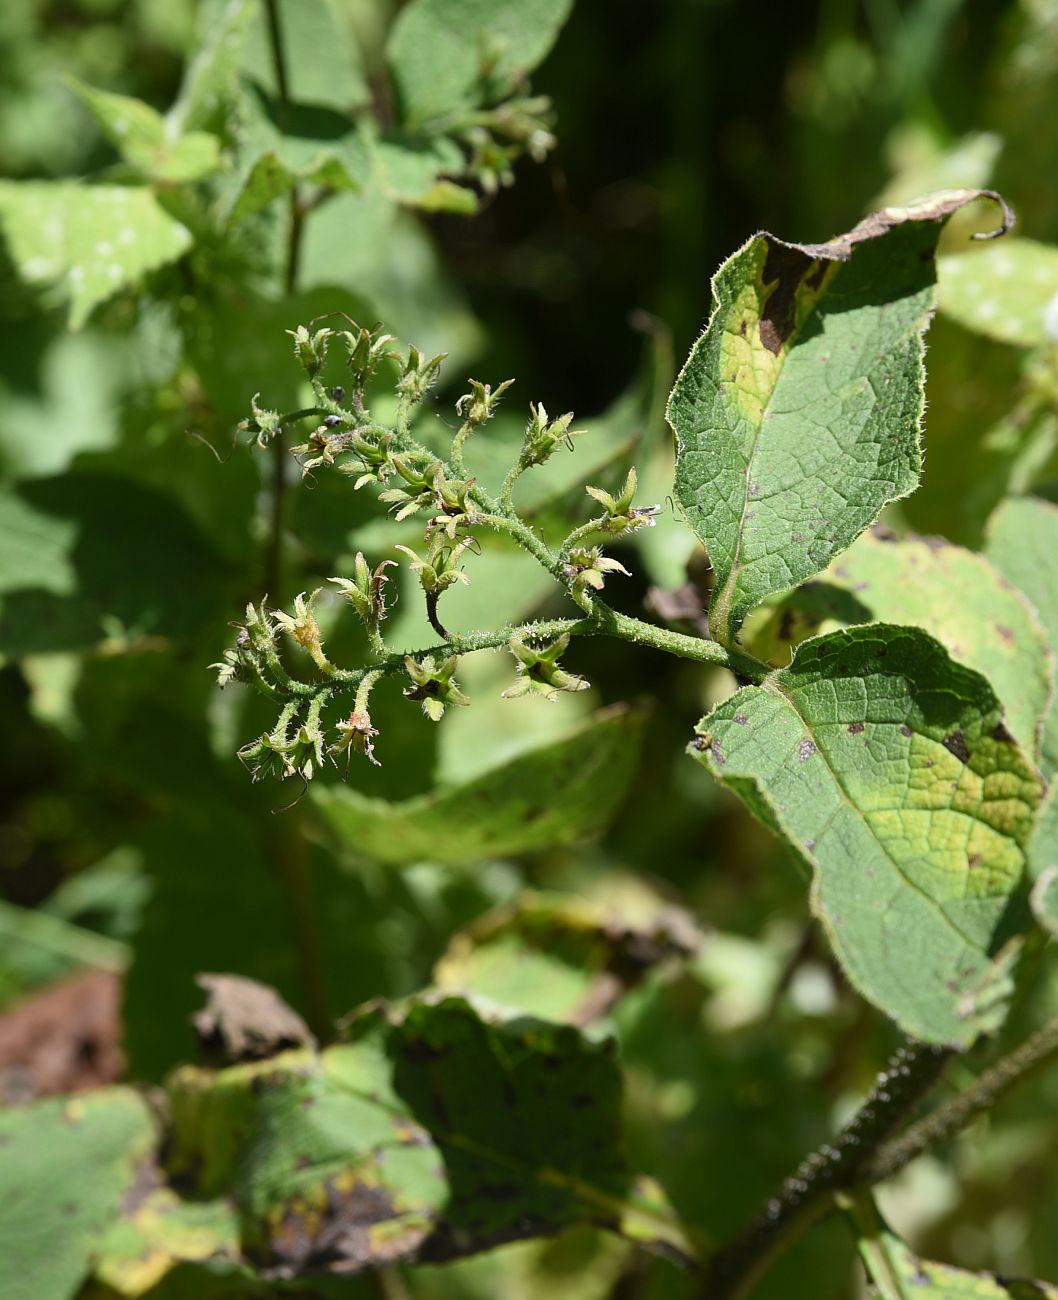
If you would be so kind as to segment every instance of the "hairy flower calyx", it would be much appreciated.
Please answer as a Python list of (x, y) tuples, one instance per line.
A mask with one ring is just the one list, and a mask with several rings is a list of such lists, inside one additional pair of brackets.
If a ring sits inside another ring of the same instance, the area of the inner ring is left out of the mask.
[(560, 692), (578, 692), (589, 688), (588, 680), (564, 670), (557, 661), (569, 646), (569, 634), (563, 634), (550, 644), (540, 648), (532, 646), (523, 636), (512, 636), (507, 646), (517, 661), (517, 678), (514, 684), (502, 693), (502, 698), (515, 698), (523, 695), (538, 694), (553, 702)]
[(607, 575), (611, 573), (619, 573), (625, 576), (631, 576), (629, 571), (618, 561), (604, 556), (601, 547), (571, 548), (562, 572), (571, 583), (573, 590), (582, 590), (587, 587), (597, 590), (602, 590)]
[(634, 531), (644, 526), (653, 527), (656, 523), (656, 517), (660, 512), (660, 505), (633, 507), (632, 503), (637, 487), (637, 472), (634, 467), (629, 469), (622, 492), (616, 497), (600, 488), (587, 485), (586, 492), (604, 507), (605, 515), (597, 521), (599, 531), (615, 536)]
[(456, 656), (450, 656), (438, 664), (432, 655), (419, 660), (407, 655), (404, 660), (404, 666), (413, 686), (402, 691), (405, 697), (421, 702), (424, 713), (431, 721), (438, 722), (443, 716), (447, 705), (464, 706), (470, 702), (453, 679), (458, 660)]
[(354, 577), (350, 579), (342, 577), (331, 577), (330, 582), (337, 586), (341, 595), (352, 605), (363, 622), (370, 629), (377, 629), (387, 613), (385, 587), (388, 577), (385, 571), (388, 567), (396, 567), (396, 561), (384, 560), (372, 571), (362, 552), (358, 552), (354, 562)]
[(542, 403), (530, 405), (530, 419), (525, 432), (519, 463), (525, 468), (545, 464), (559, 443), (564, 442), (572, 448), (572, 438), (584, 431), (569, 431), (573, 418), (573, 412), (568, 412), (554, 420), (550, 420), (546, 409)]

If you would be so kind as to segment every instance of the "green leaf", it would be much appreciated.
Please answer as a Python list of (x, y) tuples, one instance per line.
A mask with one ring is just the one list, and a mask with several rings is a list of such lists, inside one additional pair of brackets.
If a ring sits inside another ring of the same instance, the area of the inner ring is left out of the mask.
[[(348, 6), (336, 4), (331, 0), (276, 0), (275, 6), (286, 76), (286, 96), (292, 103), (330, 108), (344, 114), (370, 102), (370, 89), (347, 10)], [(257, 2), (246, 36), (241, 68), (271, 96), (281, 97), (265, 4)]]
[(327, 824), (344, 846), (356, 855), (394, 866), (423, 861), (456, 866), (537, 851), (600, 834), (615, 813), (623, 797), (638, 755), (644, 719), (640, 711), (616, 705), (599, 713), (560, 740), (529, 751), (463, 785), (443, 788), (396, 804), (370, 799), (345, 786), (313, 788), (310, 796)]
[(784, 838), (813, 869), (812, 906), (853, 985), (909, 1033), (927, 1042), (967, 1045), (996, 1021), (995, 984), (1003, 985), (1003, 969), (990, 959), (1007, 933), (1003, 926), (1024, 872), (1024, 848), (1041, 794), (1040, 779), (1005, 727), (1000, 706), (985, 678), (950, 659), (943, 647), (919, 630), (870, 624), (804, 642), (790, 666), (774, 673), (759, 686), (743, 688), (702, 721), (691, 750), (715, 778), (732, 788), (758, 817)]
[(973, 254), (946, 256), (938, 259), (938, 309), (968, 328), (998, 341), (1029, 347), (1058, 342), (1058, 247), (1018, 237)]
[(860, 1255), (879, 1300), (1058, 1300), (1058, 1288), (1042, 1282), (1015, 1280), (989, 1273), (973, 1272), (918, 1257), (882, 1223), (877, 1230), (860, 1239)]
[(215, 136), (198, 130), (182, 136), (171, 120), (164, 117), (145, 102), (131, 97), (102, 91), (70, 78), (67, 84), (91, 112), (96, 121), (122, 158), (145, 177), (160, 181), (176, 183), (196, 180), (206, 176), (218, 166), (220, 155), (220, 140)]
[(109, 639), (119, 642), (154, 636), (184, 637), (214, 619), (226, 600), (228, 577), (217, 556), (180, 507), (161, 493), (130, 480), (106, 474), (72, 473), (60, 477), (30, 481), (0, 495), (0, 654), (12, 657), (59, 650), (87, 649)]
[[(1048, 636), (1052, 650), (1058, 651), (1058, 506), (1036, 498), (1010, 498), (997, 508), (987, 524), (985, 553), (991, 562), (1007, 580), (1024, 593), (1039, 615)], [(1045, 721), (1042, 745), (1042, 762), (1045, 775), (1050, 777), (1058, 773), (1058, 702), (1053, 699)]]
[(233, 1193), (246, 1257), (279, 1276), (354, 1273), (387, 1261), (454, 1258), (528, 1235), (550, 1234), (573, 1224), (592, 1223), (688, 1254), (689, 1246), (663, 1202), (638, 1190), (620, 1154), (621, 1078), (613, 1040), (591, 1041), (574, 1028), (482, 1009), (462, 998), (428, 995), (397, 1005), (370, 1004), (352, 1017), (349, 1041), (317, 1054), (297, 1051), (215, 1072), (184, 1066), (168, 1082), (173, 1127), (167, 1155), (170, 1175), (205, 1199)]
[(234, 226), (266, 207), (276, 198), (304, 180), (335, 189), (359, 189), (367, 173), (366, 148), (358, 128), (345, 115), (330, 107), (311, 104), (284, 104), (251, 82), (242, 100), (243, 111), (236, 165), (231, 177), (223, 184), (223, 205), (229, 225)]
[(572, 8), (572, 0), (412, 0), (401, 9), (390, 34), (386, 52), (405, 124), (415, 126), (442, 115), (496, 102), (504, 97), (547, 56)]
[(229, 106), (236, 96), (238, 72), (247, 26), (252, 19), (261, 14), (260, 0), (207, 0), (199, 10), (193, 54), (186, 67), (178, 96), (166, 118), (179, 130), (222, 126)]
[(869, 216), (848, 234), (817, 245), (789, 244), (765, 233), (755, 236), (722, 266), (713, 281), (714, 312), (673, 388), (667, 414), (677, 438), (676, 494), (691, 528), (706, 547), (717, 577), (709, 620), (716, 638), (729, 645), (749, 612), (770, 594), (796, 585), (819, 571), (875, 519), (884, 505), (913, 491), (921, 468), (919, 429), (923, 406), (923, 335), (933, 309), (934, 254), (942, 219), (988, 191), (955, 190)]
[(80, 328), (95, 307), (123, 289), (137, 284), (146, 273), (178, 259), (190, 246), (193, 238), (187, 228), (167, 213), (149, 189), (64, 182), (0, 182), (0, 228), (20, 277), (31, 287), (53, 290), (70, 304), (70, 328)]
[(937, 538), (896, 540), (890, 533), (870, 532), (862, 536), (817, 579), (780, 601), (768, 614), (764, 627), (746, 628), (744, 639), (753, 652), (786, 663), (791, 647), (809, 635), (839, 626), (875, 621), (922, 627), (945, 646), (952, 657), (986, 676), (1004, 706), (1007, 725), (1026, 753), (1039, 757), (1043, 721), (1051, 704), (1054, 658), (1046, 634), (1030, 604), (983, 556)]
[(0, 1112), (0, 1293), (8, 1300), (69, 1300), (79, 1291), (100, 1234), (117, 1211), (121, 1198), (135, 1184), (139, 1163), (148, 1155), (155, 1139), (155, 1128), (148, 1105), (132, 1090), (115, 1087), (81, 1098), (49, 1100), (24, 1109)]
[(469, 927), (455, 935), (435, 969), (435, 984), (445, 991), (478, 994), (495, 1002), (552, 1020), (583, 1025), (608, 1012), (617, 1000), (657, 965), (685, 960), (696, 953), (703, 939), (689, 914), (641, 891), (638, 896), (618, 895), (605, 903), (560, 895), (524, 892), (513, 903), (480, 917)]
[(1052, 784), (1038, 816), (1027, 850), (1029, 875), (1035, 881), (1030, 899), (1036, 919), (1051, 935), (1058, 935), (1058, 784)]

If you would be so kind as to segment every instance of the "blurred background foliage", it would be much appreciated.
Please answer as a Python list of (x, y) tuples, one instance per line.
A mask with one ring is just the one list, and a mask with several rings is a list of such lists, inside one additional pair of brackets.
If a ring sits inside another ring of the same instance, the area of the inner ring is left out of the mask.
[[(403, 203), (399, 183), (341, 190), (308, 216), (296, 275), (284, 264), (289, 209), (274, 200), (222, 238), (202, 227), (194, 247), (68, 323), (68, 305), (34, 289), (0, 204), (3, 341), (0, 351), (0, 1004), (16, 1006), (83, 967), (119, 981), (129, 1076), (151, 1081), (192, 1053), (193, 972), (228, 969), (271, 982), (319, 1028), (367, 998), (422, 988), (456, 932), (528, 889), (645, 914), (663, 904), (687, 909), (705, 935), (690, 959), (661, 963), (612, 1012), (624, 1056), (630, 1162), (661, 1179), (680, 1214), (720, 1239), (732, 1233), (803, 1153), (833, 1131), (893, 1046), (893, 1030), (847, 991), (809, 926), (803, 880), (762, 829), (682, 756), (695, 721), (731, 685), (722, 674), (619, 644), (579, 642), (569, 662), (594, 688), (553, 705), (496, 699), (512, 675), (506, 655), (477, 656), (462, 675), (474, 705), (434, 728), (394, 693), (377, 701), (381, 769), (355, 768), (348, 798), (331, 783), (287, 813), (288, 787), (251, 786), (233, 751), (270, 721), (267, 710), (238, 689), (219, 694), (207, 669), (231, 636), (226, 624), (279, 573), (273, 604), (348, 569), (357, 548), (377, 561), (416, 536), (335, 477), (289, 483), (283, 504), (281, 565), (274, 562), (272, 463), (240, 446), (223, 465), (190, 432), (225, 452), (255, 390), (281, 409), (297, 402), (297, 374), (283, 330), (335, 309), (448, 357), (428, 421), (447, 421), (467, 376), (518, 383), (469, 460), (486, 483), (516, 444), (530, 399), (576, 415), (590, 435), (525, 490), (541, 525), (577, 518), (581, 484), (639, 465), (644, 500), (667, 497), (671, 461), (662, 416), (664, 394), (708, 313), (710, 273), (754, 229), (810, 241), (847, 229), (872, 207), (951, 185), (994, 186), (1018, 212), (1018, 237), (1058, 245), (1058, 5), (1054, 0), (826, 0), (762, 7), (731, 0), (677, 0), (665, 5), (580, 0), (531, 85), (553, 103), (557, 147), (467, 214)], [(966, 294), (967, 219), (944, 234), (939, 317), (930, 333), (926, 478), (890, 523), (978, 547), (990, 508), (1009, 489), (1058, 496), (1057, 333), (1022, 311), (1025, 281), (1045, 264), (1041, 301), (1058, 290), (1057, 252), (1024, 245), (1025, 271), (983, 262)], [(0, 11), (0, 165), (13, 183), (123, 174), (116, 153), (69, 79), (169, 108), (218, 8), (191, 0), (6, 0)], [(1058, 1279), (1057, 1079), (1040, 1078), (952, 1149), (919, 1161), (882, 1194), (888, 1217), (924, 1253), (1010, 1274)], [(690, 1284), (673, 1265), (583, 1230), (406, 1276), (407, 1293), (424, 1299), (684, 1297)], [(497, 839), (503, 857), (464, 843), (459, 801), (432, 795), (515, 763), (487, 787), (495, 808), (529, 775), (532, 747), (556, 743), (602, 705), (647, 700), (646, 727), (611, 728), (618, 743), (547, 843)], [(445, 598), (452, 625), (463, 630), (554, 608), (531, 565), (493, 545), (467, 567), (473, 584)], [(830, 1224), (799, 1244), (761, 1284), (760, 1297), (858, 1295), (851, 1237)], [(671, 510), (622, 557), (635, 574), (614, 597), (631, 612), (701, 568)], [(384, 98), (383, 45), (394, 7), (372, 0), (334, 0), (335, 21), (361, 54), (364, 95)], [(1005, 1036), (1012, 1041), (1057, 1009), (1054, 956), (1044, 951)], [(393, 642), (413, 647), (429, 630), (407, 584), (390, 628)], [(327, 49), (313, 46), (295, 74), (321, 103), (335, 85)], [(10, 1065), (0, 1079), (10, 1104), (40, 1089)], [(423, 834), (399, 838), (413, 814), (446, 849), (423, 861)], [(329, 633), (336, 658), (359, 649), (345, 619)], [(425, 794), (417, 811), (356, 802), (361, 795), (394, 802)]]

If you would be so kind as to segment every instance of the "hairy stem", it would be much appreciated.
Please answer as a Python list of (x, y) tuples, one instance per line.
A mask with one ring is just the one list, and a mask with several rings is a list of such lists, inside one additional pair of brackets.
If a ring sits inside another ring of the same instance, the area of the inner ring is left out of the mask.
[(700, 1300), (743, 1300), (773, 1260), (814, 1221), (832, 1209), (834, 1194), (862, 1183), (866, 1166), (877, 1151), (936, 1082), (951, 1055), (950, 1051), (920, 1043), (900, 1048), (876, 1082), (864, 1104), (836, 1138), (808, 1156), (737, 1239), (712, 1258)]
[(862, 1169), (864, 1181), (877, 1182), (889, 1178), (918, 1156), (958, 1134), (977, 1116), (992, 1109), (998, 1100), (1016, 1085), (1039, 1069), (1058, 1053), (1058, 1018), (1049, 1022), (1023, 1043), (984, 1072), (971, 1087), (947, 1101), (905, 1132), (882, 1145)]

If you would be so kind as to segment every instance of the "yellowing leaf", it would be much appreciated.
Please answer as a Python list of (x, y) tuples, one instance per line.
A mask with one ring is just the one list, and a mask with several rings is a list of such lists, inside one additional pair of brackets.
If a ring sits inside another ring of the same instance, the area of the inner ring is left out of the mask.
[(884, 505), (909, 493), (917, 485), (921, 463), (919, 436), (924, 380), (922, 335), (933, 312), (934, 252), (942, 219), (987, 192), (957, 189), (869, 216), (851, 232), (822, 244), (792, 245), (767, 234), (756, 235), (722, 266), (713, 281), (714, 312), (673, 388), (667, 414), (677, 438), (676, 493), (690, 527), (705, 545), (717, 576), (709, 622), (717, 639), (730, 645), (749, 611), (773, 593), (796, 585), (819, 571), (875, 519)]

